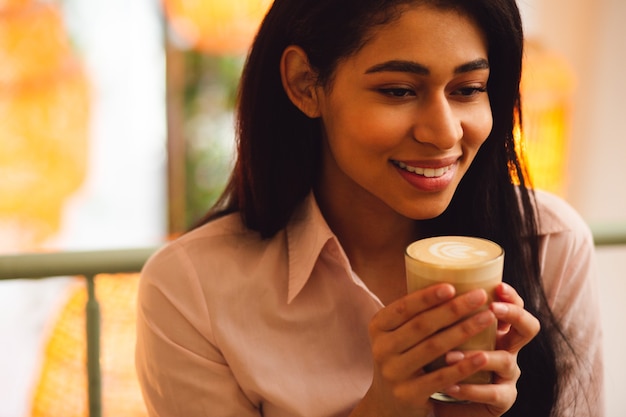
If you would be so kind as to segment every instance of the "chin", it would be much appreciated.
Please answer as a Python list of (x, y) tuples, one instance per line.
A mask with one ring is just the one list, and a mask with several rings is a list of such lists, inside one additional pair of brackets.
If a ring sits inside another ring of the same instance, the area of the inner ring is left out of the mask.
[(447, 205), (442, 207), (432, 208), (425, 210), (423, 208), (419, 210), (410, 210), (403, 215), (414, 220), (429, 220), (435, 218), (439, 216), (447, 209)]
[(416, 220), (427, 220), (435, 218), (439, 216), (447, 209), (451, 202), (451, 199), (443, 199), (439, 198), (435, 199), (421, 199), (415, 202), (414, 202), (404, 211), (404, 215), (409, 218)]

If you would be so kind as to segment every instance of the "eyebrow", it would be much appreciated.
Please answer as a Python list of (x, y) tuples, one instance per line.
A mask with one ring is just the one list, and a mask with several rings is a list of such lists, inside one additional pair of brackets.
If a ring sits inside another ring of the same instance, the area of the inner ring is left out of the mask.
[[(390, 60), (373, 66), (367, 69), (364, 74), (367, 74), (385, 72), (406, 72), (424, 76), (430, 75), (430, 71), (426, 66), (412, 61), (396, 60)], [(477, 70), (489, 69), (489, 64), (487, 60), (483, 58), (480, 58), (458, 66), (454, 69), (454, 73), (457, 74), (465, 73)]]

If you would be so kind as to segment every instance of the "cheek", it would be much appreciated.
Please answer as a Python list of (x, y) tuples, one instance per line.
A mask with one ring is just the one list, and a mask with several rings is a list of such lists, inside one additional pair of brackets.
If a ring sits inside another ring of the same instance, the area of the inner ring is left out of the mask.
[(360, 109), (353, 107), (351, 111), (340, 113), (336, 113), (328, 126), (327, 133), (334, 136), (333, 140), (338, 146), (351, 148), (353, 152), (375, 153), (381, 155), (391, 150), (405, 139), (407, 131), (401, 118), (395, 112), (385, 112), (384, 108), (377, 111), (365, 108)]
[(362, 121), (360, 128), (366, 134), (370, 136), (375, 143), (373, 145), (379, 144), (381, 150), (395, 146), (403, 142), (407, 137), (411, 137), (411, 114), (406, 114), (403, 112), (381, 108), (368, 114), (363, 112), (361, 117)]
[(466, 144), (471, 147), (477, 149), (484, 143), (491, 132), (493, 124), (492, 114), (490, 110), (485, 110), (480, 112), (477, 112), (470, 117), (463, 127), (465, 140)]

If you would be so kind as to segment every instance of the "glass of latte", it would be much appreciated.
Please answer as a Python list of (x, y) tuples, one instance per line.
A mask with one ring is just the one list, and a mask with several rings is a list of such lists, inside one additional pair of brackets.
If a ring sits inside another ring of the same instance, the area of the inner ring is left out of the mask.
[[(486, 291), (489, 299), (484, 309), (494, 300), (495, 289), (502, 280), (504, 257), (504, 251), (499, 245), (486, 239), (460, 236), (441, 236), (415, 241), (406, 248), (405, 259), (408, 291), (412, 292), (439, 283), (449, 283), (455, 287), (457, 296), (475, 289), (481, 288)], [(454, 349), (461, 351), (494, 350), (496, 337), (497, 326), (495, 323), (490, 327)], [(483, 384), (491, 382), (492, 376), (491, 372), (481, 371), (466, 379), (461, 383)], [(446, 365), (444, 355), (426, 367), (425, 371), (429, 372)], [(458, 401), (443, 393), (435, 393), (430, 397), (440, 401), (453, 402)]]

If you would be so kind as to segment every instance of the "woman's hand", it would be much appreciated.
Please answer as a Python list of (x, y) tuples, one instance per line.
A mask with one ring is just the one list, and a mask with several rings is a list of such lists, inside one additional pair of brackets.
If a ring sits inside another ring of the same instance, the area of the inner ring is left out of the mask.
[[(517, 363), (517, 355), (521, 348), (531, 341), (539, 331), (540, 327), (539, 321), (523, 308), (523, 300), (512, 287), (507, 284), (501, 284), (496, 290), (498, 301), (493, 303), (490, 308), (498, 319), (498, 335), (496, 341), (496, 350), (492, 352), (484, 352), (487, 356), (487, 363), (483, 369), (493, 371), (494, 375), (493, 384), (480, 385), (464, 384), (452, 385), (443, 391), (457, 399), (470, 401), (470, 404), (455, 404), (435, 403), (435, 416), (440, 417), (455, 417), (459, 415), (470, 417), (499, 416), (505, 413), (513, 404), (517, 396), (516, 384), (521, 372)], [(448, 355), (450, 364), (455, 363), (473, 353), (467, 352), (455, 352)]]
[[(361, 403), (354, 409), (354, 415), (399, 416), (423, 417), (434, 415), (438, 417), (487, 417), (500, 416), (512, 406), (517, 396), (516, 383), (520, 375), (520, 370), (517, 364), (517, 352), (539, 332), (539, 321), (523, 309), (523, 301), (513, 288), (504, 283), (495, 290), (498, 300), (491, 305), (489, 310), (480, 311), (487, 300), (486, 292), (478, 290), (456, 297), (452, 285), (440, 284), (408, 295), (384, 308), (375, 316), (370, 324), (370, 335), (374, 360), (374, 379), (371, 387)], [(452, 349), (494, 323), (498, 319), (498, 333), (495, 352), (457, 352)], [(479, 385), (458, 383), (479, 370), (494, 371), (494, 384)], [(437, 391), (443, 391), (456, 398), (471, 402), (451, 404), (430, 400), (430, 395)], [(423, 366), (445, 353), (449, 366), (424, 374)]]
[(391, 416), (397, 417), (406, 416), (417, 417), (429, 415), (433, 409), (433, 403), (430, 399), (430, 394), (452, 386), (487, 366), (501, 367), (492, 363), (498, 358), (488, 356), (484, 351), (465, 355), (453, 364), (429, 373), (424, 373), (423, 367), (495, 323), (496, 317), (493, 310), (483, 309), (488, 299), (485, 290), (475, 290), (456, 297), (453, 286), (446, 284), (440, 284), (407, 295), (384, 308), (372, 319), (369, 329), (374, 361), (374, 376), (372, 385), (363, 400), (354, 411), (353, 415), (374, 415), (378, 417)]

